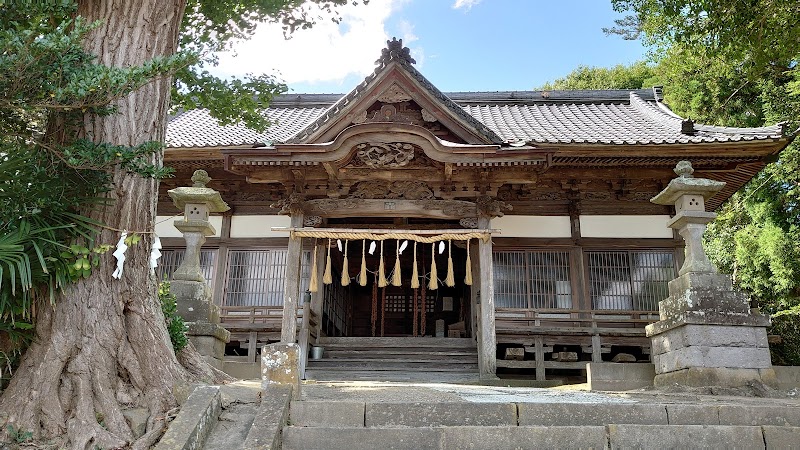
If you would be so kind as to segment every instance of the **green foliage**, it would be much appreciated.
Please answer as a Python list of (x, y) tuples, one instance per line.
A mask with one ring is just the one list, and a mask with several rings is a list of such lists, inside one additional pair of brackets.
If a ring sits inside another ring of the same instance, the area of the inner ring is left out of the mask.
[(767, 333), (773, 335), (777, 335), (781, 337), (781, 342), (777, 344), (771, 344), (770, 348), (772, 359), (772, 363), (776, 365), (783, 365), (800, 366), (800, 306), (796, 306), (790, 309), (778, 312), (772, 315), (772, 324)]
[(7, 434), (15, 443), (20, 444), (24, 443), (32, 439), (33, 435), (32, 431), (25, 431), (17, 428), (12, 424), (7, 424)]
[[(611, 0), (616, 10), (630, 14), (614, 28), (605, 31), (629, 38), (642, 37), (650, 46), (656, 76), (664, 85), (665, 100), (676, 113), (706, 123), (742, 127), (752, 127), (784, 122), (786, 131), (794, 131), (800, 123), (800, 3), (795, 0), (690, 0)], [(800, 188), (800, 151), (797, 144), (792, 144), (748, 184), (721, 207), (718, 219), (710, 225), (705, 237), (707, 252), (721, 270), (732, 273), (737, 284), (750, 292), (765, 311), (773, 312), (800, 303)]]
[(275, 94), (286, 92), (287, 86), (269, 74), (249, 74), (242, 78), (221, 79), (210, 74), (205, 68), (218, 64), (213, 52), (229, 50), (232, 42), (250, 38), (261, 22), (282, 24), (286, 37), (295, 30), (309, 28), (319, 21), (328, 19), (338, 23), (339, 17), (336, 8), (348, 4), (366, 4), (369, 0), (256, 0), (189, 0), (184, 14), (180, 47), (184, 50), (203, 57), (195, 64), (178, 71), (172, 95), (173, 108), (187, 110), (204, 107), (223, 124), (242, 123), (251, 129), (263, 131), (269, 123), (261, 113)]
[(725, 61), (736, 67), (749, 79), (771, 77), (770, 73), (783, 73), (796, 59), (800, 42), (800, 3), (795, 0), (611, 0), (617, 12), (630, 13), (617, 28), (608, 31), (637, 38), (641, 31), (646, 42), (659, 52), (670, 48), (676, 44), (695, 50), (704, 49), (708, 54)]
[(145, 176), (157, 177), (166, 175), (164, 168), (152, 164), (153, 156), (161, 151), (162, 143), (148, 143), (131, 148), (72, 138), (88, 114), (105, 115), (115, 112), (106, 105), (158, 76), (185, 66), (192, 58), (182, 55), (150, 61), (141, 67), (111, 68), (97, 64), (94, 57), (83, 50), (82, 41), (96, 25), (74, 16), (76, 6), (71, 1), (33, 2), (25, 8), (0, 8), (0, 73), (5, 74), (0, 79), (0, 331), (23, 343), (31, 338), (33, 323), (32, 304), (39, 297), (54, 299), (56, 291), (73, 281), (88, 277), (109, 247), (94, 245), (100, 224), (85, 217), (94, 208), (111, 206), (103, 197), (109, 188), (111, 171), (116, 167)]
[(590, 89), (638, 89), (652, 87), (659, 84), (656, 78), (653, 66), (641, 61), (628, 66), (619, 65), (609, 68), (580, 66), (565, 77), (546, 83), (536, 90), (567, 90)]
[[(114, 207), (105, 198), (111, 187), (111, 176), (117, 168), (143, 177), (161, 178), (171, 172), (161, 165), (162, 142), (147, 142), (134, 147), (92, 142), (83, 129), (87, 120), (116, 113), (113, 103), (159, 76), (178, 76), (173, 96), (176, 107), (206, 107), (224, 123), (242, 122), (260, 130), (267, 124), (260, 112), (274, 95), (287, 88), (269, 75), (249, 76), (242, 79), (221, 80), (210, 75), (202, 67), (215, 63), (212, 52), (226, 49), (232, 40), (250, 37), (259, 21), (281, 22), (287, 31), (310, 26), (333, 8), (353, 0), (315, 0), (311, 3), (321, 8), (319, 14), (300, 0), (188, 0), (180, 53), (150, 60), (139, 66), (109, 67), (97, 63), (96, 57), (84, 51), (84, 42), (98, 26), (77, 15), (76, 0), (60, 0), (26, 3), (25, 7), (8, 7), (0, 0), (0, 111), (0, 331), (23, 341), (30, 339), (33, 320), (32, 305), (37, 298), (48, 295), (52, 302), (56, 291), (71, 282), (88, 277), (110, 247), (95, 242), (101, 225), (86, 218), (96, 208)], [(125, 241), (132, 246), (142, 237), (134, 233)], [(176, 334), (184, 326), (170, 319)]]
[(160, 283), (158, 293), (166, 323), (169, 336), (174, 350), (176, 354), (182, 350), (188, 343), (188, 339), (186, 335), (188, 328), (183, 319), (177, 313), (177, 305), (175, 295), (170, 292), (170, 283), (165, 281)]

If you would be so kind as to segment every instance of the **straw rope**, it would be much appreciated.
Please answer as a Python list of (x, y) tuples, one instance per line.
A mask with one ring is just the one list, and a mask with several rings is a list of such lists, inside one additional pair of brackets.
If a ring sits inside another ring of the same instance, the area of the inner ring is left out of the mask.
[(410, 233), (393, 233), (379, 234), (368, 232), (330, 232), (323, 229), (317, 229), (315, 230), (290, 230), (290, 237), (291, 239), (300, 238), (363, 239), (377, 241), (382, 241), (391, 239), (408, 240), (423, 243), (433, 243), (448, 240), (458, 240), (481, 239), (485, 241), (489, 240), (491, 234), (487, 232), (449, 233), (427, 236)]

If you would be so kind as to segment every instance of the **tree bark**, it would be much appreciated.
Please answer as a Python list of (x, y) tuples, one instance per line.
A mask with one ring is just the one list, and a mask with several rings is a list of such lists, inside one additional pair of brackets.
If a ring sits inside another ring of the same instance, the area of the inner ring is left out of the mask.
[[(35, 340), (26, 353), (12, 381), (0, 400), (0, 409), (17, 430), (32, 431), (37, 439), (67, 439), (61, 443), (74, 449), (134, 447), (147, 448), (159, 438), (165, 425), (165, 413), (176, 405), (172, 391), (175, 384), (193, 380), (196, 374), (219, 375), (195, 364), (188, 371), (181, 366), (172, 349), (157, 294), (155, 277), (150, 274), (148, 264), (153, 235), (145, 234), (141, 242), (128, 248), (123, 275), (119, 280), (111, 278), (116, 262), (109, 252), (88, 279), (67, 287), (52, 307), (46, 299), (39, 301)], [(102, 64), (119, 67), (140, 65), (153, 57), (173, 55), (176, 51), (186, 0), (80, 0), (78, 14), (90, 20), (102, 20), (101, 24), (86, 41), (86, 47)], [(118, 113), (110, 116), (86, 115), (81, 135), (94, 141), (130, 146), (149, 141), (164, 141), (171, 79), (162, 76), (117, 102)], [(108, 195), (114, 205), (91, 213), (91, 217), (114, 229), (146, 232), (154, 230), (158, 182), (117, 169), (113, 174), (113, 186)], [(144, 407), (150, 411), (146, 435), (136, 440), (122, 413), (127, 407)], [(105, 228), (99, 242), (115, 244), (119, 240), (120, 232)], [(153, 163), (161, 165), (161, 154), (153, 157)], [(183, 360), (194, 361), (190, 354), (181, 356)]]

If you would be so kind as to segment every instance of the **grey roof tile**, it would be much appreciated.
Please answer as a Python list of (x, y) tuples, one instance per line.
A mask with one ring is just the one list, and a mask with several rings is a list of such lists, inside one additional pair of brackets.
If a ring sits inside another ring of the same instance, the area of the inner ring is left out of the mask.
[[(504, 143), (519, 142), (550, 144), (582, 143), (589, 144), (678, 144), (712, 142), (733, 142), (758, 139), (770, 139), (783, 137), (783, 131), (780, 125), (756, 128), (733, 128), (694, 124), (695, 133), (690, 135), (681, 133), (681, 119), (656, 100), (652, 90), (622, 91), (602, 91), (500, 92), (464, 92), (441, 94), (463, 109), (464, 115), (485, 127), (489, 133), (496, 134)], [(282, 143), (299, 139), (325, 123), (325, 117), (335, 115), (335, 103), (343, 104), (351, 97), (332, 94), (291, 94), (276, 97), (265, 115), (273, 123), (265, 133), (258, 133), (239, 125), (220, 126), (205, 110), (187, 111), (170, 120), (167, 132), (167, 145), (173, 147), (207, 147), (252, 145), (256, 143)]]

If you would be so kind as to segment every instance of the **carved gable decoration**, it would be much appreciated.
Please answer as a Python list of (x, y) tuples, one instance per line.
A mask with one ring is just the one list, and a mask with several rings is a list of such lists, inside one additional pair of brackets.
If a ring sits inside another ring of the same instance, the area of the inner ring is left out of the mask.
[(388, 122), (409, 124), (421, 126), (424, 122), (422, 112), (418, 110), (409, 107), (409, 102), (402, 102), (395, 104), (383, 104), (380, 109), (369, 112), (365, 111), (364, 113), (358, 115), (353, 119), (353, 123)]
[(377, 97), (377, 100), (381, 102), (391, 104), (403, 102), (412, 100), (412, 97), (404, 90), (396, 84), (393, 84)]

